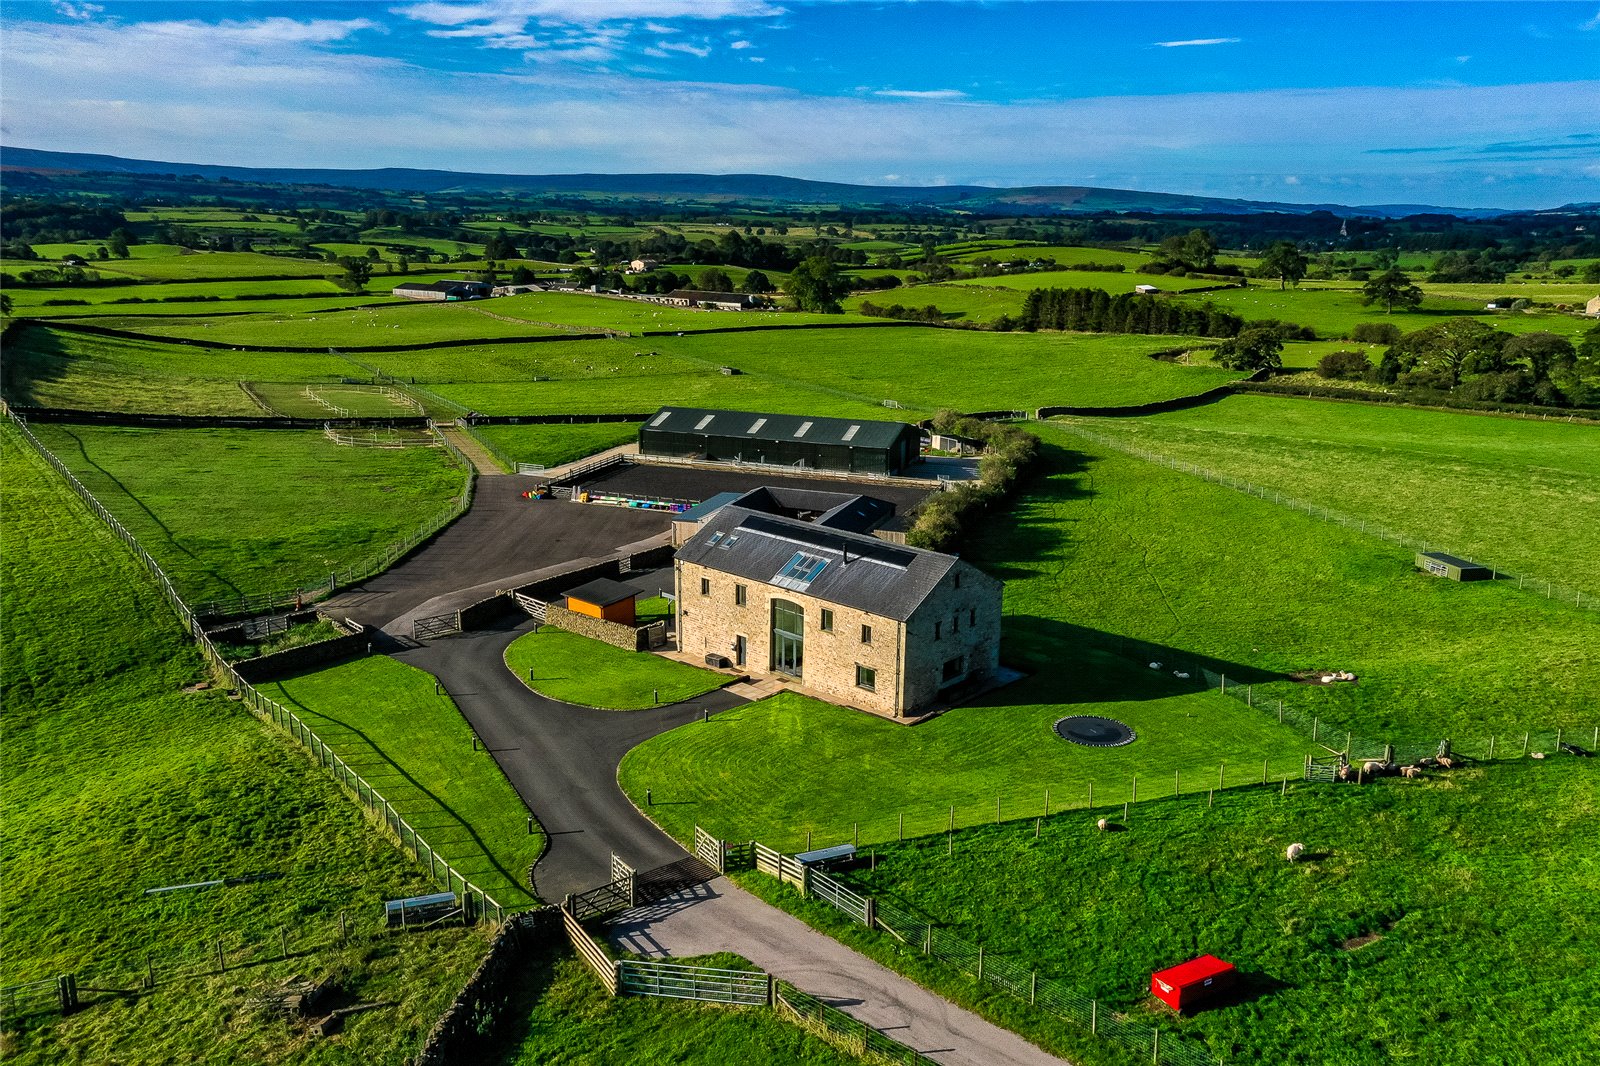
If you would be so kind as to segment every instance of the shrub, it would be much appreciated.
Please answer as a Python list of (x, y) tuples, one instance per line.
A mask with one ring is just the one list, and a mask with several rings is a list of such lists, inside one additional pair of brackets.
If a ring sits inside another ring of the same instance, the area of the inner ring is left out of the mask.
[(1359, 323), (1350, 330), (1348, 336), (1351, 341), (1367, 343), (1375, 343), (1391, 345), (1399, 341), (1401, 334), (1399, 327), (1391, 323), (1375, 323)]
[(1350, 350), (1342, 350), (1330, 353), (1322, 357), (1317, 364), (1316, 371), (1319, 376), (1326, 379), (1347, 380), (1360, 380), (1371, 370), (1371, 364), (1365, 352)]
[(959, 541), (965, 526), (971, 518), (999, 502), (1014, 488), (1020, 473), (1038, 457), (1038, 437), (1016, 426), (970, 418), (946, 409), (936, 414), (929, 424), (935, 431), (982, 441), (985, 449), (979, 463), (979, 479), (932, 496), (921, 505), (914, 525), (907, 535), (907, 544), (932, 550), (947, 550)]

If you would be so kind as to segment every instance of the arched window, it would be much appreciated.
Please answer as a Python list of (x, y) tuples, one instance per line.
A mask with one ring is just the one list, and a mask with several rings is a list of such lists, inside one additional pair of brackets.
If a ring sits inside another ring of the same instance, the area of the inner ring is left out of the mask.
[(777, 598), (771, 604), (772, 622), (771, 644), (772, 650), (772, 670), (798, 677), (802, 674), (803, 657), (804, 611), (798, 604)]

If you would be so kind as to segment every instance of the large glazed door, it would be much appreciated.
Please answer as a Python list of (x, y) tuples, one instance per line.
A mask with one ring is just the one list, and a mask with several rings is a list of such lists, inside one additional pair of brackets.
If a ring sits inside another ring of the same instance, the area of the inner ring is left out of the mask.
[(802, 674), (804, 614), (799, 606), (789, 601), (775, 599), (772, 604), (772, 670), (798, 677)]
[(735, 662), (736, 666), (741, 667), (745, 666), (747, 661), (747, 638), (743, 635), (736, 635), (734, 639), (735, 651)]

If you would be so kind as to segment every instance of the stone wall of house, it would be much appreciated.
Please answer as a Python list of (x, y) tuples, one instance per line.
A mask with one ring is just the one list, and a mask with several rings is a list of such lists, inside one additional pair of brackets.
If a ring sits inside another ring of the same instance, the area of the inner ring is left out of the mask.
[[(965, 562), (958, 562), (906, 622), (905, 701), (909, 708), (919, 708), (934, 701), (942, 689), (967, 681), (991, 677), (998, 670), (1003, 588), (1002, 583)], [(944, 679), (945, 663), (957, 658), (963, 659), (959, 675), (947, 683)]]
[[(713, 653), (734, 660), (734, 637), (743, 634), (747, 642), (746, 670), (755, 677), (772, 674), (772, 601), (782, 599), (798, 605), (805, 614), (801, 686), (825, 696), (897, 717), (904, 709), (898, 697), (900, 687), (902, 627), (897, 621), (779, 587), (718, 572), (699, 564), (685, 562), (678, 564), (678, 646), (698, 658)], [(876, 675), (871, 690), (858, 685), (857, 665), (872, 669)], [(822, 610), (832, 611), (832, 630), (822, 629)], [(737, 603), (737, 585), (745, 586), (745, 604)], [(863, 641), (862, 626), (871, 626), (871, 642)], [(709, 582), (709, 594), (701, 594), (701, 579)]]
[(552, 604), (546, 607), (546, 624), (590, 638), (629, 651), (644, 651), (648, 649), (648, 632), (625, 624), (596, 618), (571, 611), (564, 607)]

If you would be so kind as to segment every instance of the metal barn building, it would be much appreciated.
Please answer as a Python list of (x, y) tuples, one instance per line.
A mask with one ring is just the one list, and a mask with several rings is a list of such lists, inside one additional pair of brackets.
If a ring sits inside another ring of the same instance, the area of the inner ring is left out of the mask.
[(661, 409), (640, 428), (640, 454), (729, 462), (737, 461), (845, 472), (897, 474), (919, 458), (922, 430), (905, 423), (675, 407)]
[(1458, 581), (1491, 580), (1495, 573), (1490, 567), (1441, 552), (1430, 551), (1416, 554), (1416, 567), (1432, 575)]

